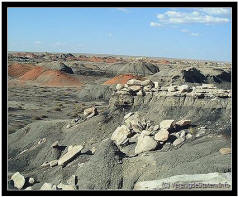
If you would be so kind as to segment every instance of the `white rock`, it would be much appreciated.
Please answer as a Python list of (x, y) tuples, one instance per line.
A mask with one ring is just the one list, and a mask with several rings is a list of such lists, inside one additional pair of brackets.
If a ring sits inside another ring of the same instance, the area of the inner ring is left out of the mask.
[(89, 108), (88, 108), (84, 110), (84, 116), (87, 117), (90, 115), (92, 116), (96, 114), (97, 112), (97, 108), (93, 107)]
[(113, 133), (111, 137), (111, 140), (115, 142), (118, 146), (124, 143), (127, 139), (130, 133), (131, 133), (129, 129), (124, 125), (123, 125), (119, 127), (113, 132)]
[(41, 163), (41, 167), (45, 167), (50, 165), (49, 162), (45, 161), (42, 165)]
[(56, 141), (50, 146), (53, 148), (54, 148), (58, 147), (59, 143), (60, 142)]
[(193, 135), (189, 133), (186, 135), (186, 140), (187, 140), (193, 137)]
[(138, 137), (138, 141), (137, 144), (135, 148), (135, 154), (137, 154), (148, 151), (155, 149), (157, 145), (157, 143), (152, 137), (148, 136), (141, 135)]
[(154, 139), (157, 141), (159, 141), (163, 142), (167, 141), (167, 140), (169, 136), (169, 132), (165, 129), (161, 129), (160, 131), (159, 129), (159, 132), (155, 134)]
[(58, 160), (53, 160), (49, 162), (51, 168), (52, 167), (59, 165), (58, 164)]
[(215, 85), (213, 84), (202, 84), (202, 87), (200, 88), (205, 89), (216, 89)]
[(128, 80), (127, 84), (128, 86), (137, 85), (141, 85), (141, 81), (139, 80), (133, 79), (129, 79), (131, 80)]
[(187, 85), (180, 85), (182, 86), (178, 86), (178, 90), (181, 92), (188, 92), (190, 89), (191, 88)]
[(43, 138), (39, 140), (38, 143), (39, 145), (46, 142), (46, 138)]
[(32, 187), (28, 187), (23, 190), (33, 190), (33, 188)]
[(93, 155), (96, 151), (96, 147), (92, 147), (91, 152)]
[(142, 86), (146, 86), (151, 85), (149, 86), (154, 86), (154, 83), (150, 80), (145, 80), (141, 82), (141, 83)]
[(125, 87), (121, 84), (117, 84), (116, 87), (117, 90), (120, 90)]
[(76, 190), (76, 186), (74, 185), (68, 185), (60, 183), (61, 184), (57, 185), (57, 187), (62, 189), (63, 190)]
[(146, 94), (141, 90), (139, 91), (138, 91), (136, 95), (139, 96), (144, 96)]
[(124, 116), (124, 120), (128, 119), (128, 118), (135, 113), (132, 112), (130, 112)]
[(158, 82), (154, 82), (154, 88), (158, 89), (159, 87), (159, 83)]
[(142, 89), (146, 92), (150, 92), (152, 88), (152, 86), (148, 85), (150, 86), (146, 86)]
[(77, 180), (77, 176), (76, 175), (72, 175), (67, 181), (68, 184), (71, 185), (76, 185)]
[(79, 154), (84, 147), (85, 146), (79, 145), (74, 146), (70, 151), (69, 151), (61, 157), (58, 161), (58, 165), (64, 165), (70, 161), (72, 159), (78, 154)]
[(171, 86), (168, 88), (168, 92), (173, 92), (177, 91), (177, 86)]
[(205, 133), (205, 130), (201, 130), (194, 136), (197, 138), (202, 136), (205, 135), (206, 131)]
[(155, 131), (159, 130), (160, 126), (159, 125), (155, 125), (153, 129)]
[(191, 125), (191, 120), (181, 120), (177, 122), (176, 121), (176, 125), (183, 127), (186, 126)]
[(71, 125), (69, 123), (66, 127), (67, 129), (71, 127)]
[(135, 86), (130, 86), (129, 89), (135, 92), (137, 92), (141, 90), (143, 88), (141, 86), (137, 86), (133, 85)]
[(72, 150), (73, 146), (74, 145), (69, 145), (67, 149), (68, 152)]
[(173, 142), (173, 146), (177, 146), (184, 142), (184, 138), (178, 138)]
[(152, 134), (152, 131), (147, 130), (143, 130), (141, 133), (142, 135), (149, 136)]
[(40, 189), (41, 190), (57, 190), (56, 185), (54, 185), (50, 183), (44, 183)]
[(174, 120), (162, 120), (164, 121), (160, 122), (160, 128), (163, 129), (169, 129), (173, 127), (175, 122)]
[(180, 134), (180, 137), (184, 139), (185, 137), (186, 132), (183, 130), (182, 130)]
[(15, 187), (19, 189), (22, 189), (25, 183), (25, 179), (23, 175), (22, 175), (18, 172), (16, 172), (16, 173), (12, 175), (11, 180), (13, 180), (14, 184), (14, 188)]
[(34, 184), (35, 181), (34, 178), (30, 177), (32, 178), (29, 178), (28, 182), (31, 184)]

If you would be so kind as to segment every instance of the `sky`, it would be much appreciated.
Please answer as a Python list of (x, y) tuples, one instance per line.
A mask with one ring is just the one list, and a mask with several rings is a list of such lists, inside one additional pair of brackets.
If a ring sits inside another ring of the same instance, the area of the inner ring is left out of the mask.
[(180, 58), (223, 61), (231, 61), (231, 8), (8, 8), (8, 51), (54, 52), (86, 53), (105, 54), (157, 57)]

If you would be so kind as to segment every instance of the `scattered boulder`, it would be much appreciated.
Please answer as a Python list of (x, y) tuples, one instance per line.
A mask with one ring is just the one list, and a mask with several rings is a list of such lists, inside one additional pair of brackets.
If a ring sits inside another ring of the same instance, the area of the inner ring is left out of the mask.
[(76, 190), (76, 186), (74, 185), (68, 185), (61, 183), (57, 185), (57, 188), (59, 188), (63, 190)]
[(97, 115), (98, 111), (97, 113), (97, 108), (93, 107), (89, 108), (84, 110), (84, 116), (87, 118), (94, 117), (92, 116)]
[(219, 151), (222, 155), (231, 154), (231, 148), (221, 148)]
[(22, 175), (18, 172), (16, 172), (16, 173), (12, 175), (11, 180), (13, 180), (14, 184), (14, 188), (15, 187), (19, 189), (22, 189), (25, 183), (25, 179), (23, 175)]
[(45, 167), (50, 166), (50, 163), (46, 161), (42, 164), (41, 163), (41, 167)]
[(118, 90), (118, 91), (124, 88), (124, 85), (120, 84), (117, 84), (116, 86), (116, 90)]
[(111, 137), (111, 140), (115, 142), (118, 146), (124, 143), (125, 143), (125, 142), (130, 134), (131, 134), (130, 130), (124, 125), (123, 125), (119, 127), (113, 132), (113, 133)]
[(71, 185), (76, 185), (77, 183), (77, 176), (76, 175), (72, 175), (67, 181), (68, 184)]
[(50, 167), (53, 167), (58, 165), (58, 160), (54, 160), (49, 162)]
[(91, 152), (93, 155), (96, 151), (96, 147), (92, 147)]
[(32, 178), (29, 178), (28, 182), (31, 184), (34, 184), (35, 182), (34, 178), (30, 177)]
[(185, 139), (180, 137), (178, 138), (173, 142), (173, 146), (177, 146), (183, 143)]
[(182, 127), (186, 126), (191, 125), (191, 120), (181, 120), (177, 122), (176, 123), (175, 125)]
[(177, 89), (181, 92), (183, 93), (184, 92), (189, 92), (190, 88), (188, 85), (181, 85), (180, 87), (179, 85)]
[(164, 129), (160, 129), (162, 130), (159, 130), (159, 132), (155, 134), (154, 138), (157, 142), (158, 141), (164, 142), (168, 140), (169, 134), (168, 130)]
[(155, 131), (159, 130), (160, 126), (159, 125), (155, 125), (153, 129)]
[(57, 190), (57, 189), (56, 185), (50, 184), (52, 183), (44, 183), (40, 189), (41, 190)]
[(138, 141), (137, 144), (135, 148), (135, 154), (140, 154), (138, 153), (146, 152), (152, 150), (153, 150), (157, 147), (157, 143), (152, 137), (148, 136), (141, 135), (138, 137)]
[(135, 86), (129, 86), (129, 90), (132, 90), (133, 92), (137, 92), (141, 90), (142, 88), (142, 87), (138, 85), (133, 85)]
[(57, 141), (56, 141), (50, 146), (53, 148), (57, 148), (59, 146), (59, 142)]
[(23, 190), (33, 190), (33, 188), (32, 187), (28, 187)]
[(190, 139), (194, 136), (192, 134), (188, 133), (186, 136), (186, 140)]
[(58, 165), (64, 166), (65, 165), (73, 159), (73, 158), (79, 154), (84, 147), (85, 146), (79, 145), (75, 145), (77, 146), (73, 146), (70, 150), (71, 151), (67, 150), (69, 151), (61, 157), (58, 161)]
[(142, 81), (134, 79), (130, 79), (129, 81), (128, 79), (127, 85), (130, 86), (141, 86), (141, 83)]
[(152, 131), (146, 130), (144, 130), (140, 133), (143, 135), (148, 136), (152, 135)]
[(135, 113), (131, 112), (129, 113), (124, 116), (124, 120), (128, 119), (128, 118)]
[(171, 86), (168, 88), (168, 92), (173, 92), (177, 91), (177, 86)]
[(166, 129), (167, 130), (173, 127), (175, 122), (174, 120), (162, 120), (164, 121), (160, 122), (160, 128), (162, 129)]
[(152, 86), (153, 88), (154, 84), (151, 80), (145, 80), (141, 82), (141, 85), (144, 86)]

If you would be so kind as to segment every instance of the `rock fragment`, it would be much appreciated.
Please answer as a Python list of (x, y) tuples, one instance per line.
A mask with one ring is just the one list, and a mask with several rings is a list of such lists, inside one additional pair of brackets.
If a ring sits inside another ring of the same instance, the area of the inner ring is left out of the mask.
[(219, 151), (222, 155), (231, 154), (231, 148), (221, 148)]
[(178, 138), (173, 142), (173, 146), (177, 146), (183, 143), (184, 142), (184, 138), (180, 138), (182, 137)]
[(79, 145), (75, 145), (77, 146), (73, 146), (70, 150), (71, 151), (67, 150), (69, 151), (61, 157), (58, 161), (58, 165), (61, 165), (62, 166), (66, 164), (72, 160), (75, 156), (79, 154), (84, 147), (85, 146)]
[(135, 148), (135, 154), (140, 154), (138, 153), (146, 152), (152, 150), (154, 150), (156, 148), (157, 144), (157, 143), (152, 137), (148, 136), (141, 135), (138, 137), (138, 141), (137, 144)]
[(181, 120), (177, 122), (176, 121), (176, 125), (182, 127), (186, 126), (191, 125), (191, 120)]
[(125, 125), (121, 125), (123, 126), (118, 127), (113, 133), (111, 137), (111, 139), (113, 142), (114, 140), (117, 146), (118, 144), (118, 146), (124, 143), (127, 139), (131, 132), (130, 131)]
[(16, 172), (16, 173), (12, 175), (11, 180), (13, 180), (14, 184), (14, 188), (15, 187), (19, 189), (22, 189), (25, 183), (25, 179), (23, 175), (22, 175), (18, 172)]
[(57, 187), (63, 190), (76, 190), (76, 186), (74, 185), (68, 185), (61, 183), (58, 185), (57, 186)]
[(34, 178), (30, 177), (32, 178), (29, 178), (28, 182), (31, 184), (34, 184), (35, 181)]
[(53, 167), (58, 165), (58, 160), (54, 160), (49, 162), (50, 167)]
[(169, 134), (168, 130), (164, 129), (160, 129), (162, 130), (159, 130), (159, 132), (155, 134), (154, 138), (157, 142), (158, 141), (164, 142), (168, 140)]
[(162, 120), (164, 121), (160, 122), (160, 128), (162, 129), (166, 129), (166, 130), (171, 128), (175, 126), (174, 125), (175, 121), (173, 120)]
[(52, 183), (44, 183), (40, 189), (41, 190), (57, 190), (57, 189), (56, 185), (50, 184)]

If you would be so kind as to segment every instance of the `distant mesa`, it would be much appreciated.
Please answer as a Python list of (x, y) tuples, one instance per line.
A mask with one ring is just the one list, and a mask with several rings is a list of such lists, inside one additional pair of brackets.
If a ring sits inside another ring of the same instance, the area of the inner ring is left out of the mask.
[(159, 72), (159, 68), (156, 66), (154, 64), (143, 61), (133, 61), (133, 62), (117, 64), (118, 63), (111, 65), (113, 66), (108, 67), (108, 69), (115, 73), (119, 74), (123, 74), (130, 73), (136, 75), (146, 76), (147, 75), (152, 75), (158, 72)]
[(44, 62), (45, 63), (41, 63), (37, 65), (42, 66), (49, 68), (50, 69), (57, 70), (70, 74), (74, 74), (74, 73), (71, 67), (68, 66), (61, 62), (52, 62), (48, 63)]

